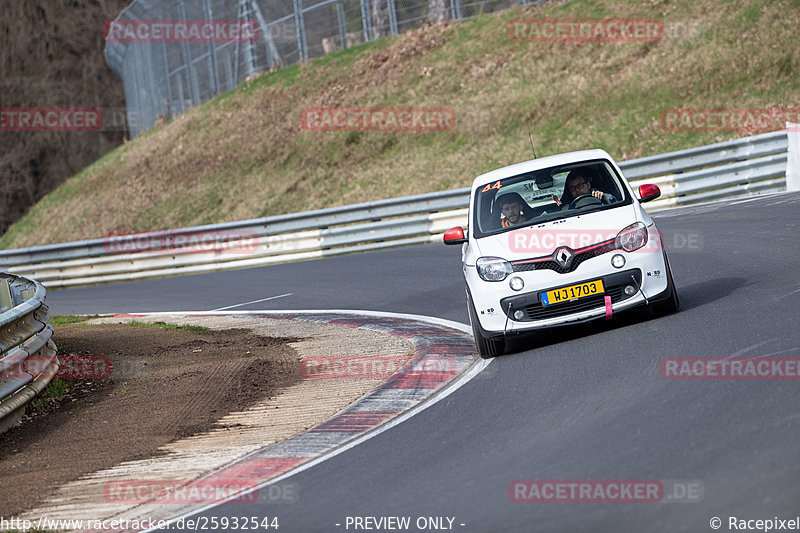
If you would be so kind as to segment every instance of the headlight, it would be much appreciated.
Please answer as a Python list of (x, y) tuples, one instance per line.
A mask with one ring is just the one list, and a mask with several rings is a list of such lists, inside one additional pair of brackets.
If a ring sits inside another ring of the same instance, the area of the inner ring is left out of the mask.
[(479, 276), (486, 281), (491, 281), (495, 282), (504, 280), (507, 276), (513, 272), (513, 268), (509, 262), (501, 258), (495, 257), (481, 257), (476, 261), (476, 265)]
[(648, 235), (646, 226), (642, 222), (637, 222), (621, 230), (616, 237), (617, 246), (628, 252), (631, 252), (643, 247), (648, 242)]

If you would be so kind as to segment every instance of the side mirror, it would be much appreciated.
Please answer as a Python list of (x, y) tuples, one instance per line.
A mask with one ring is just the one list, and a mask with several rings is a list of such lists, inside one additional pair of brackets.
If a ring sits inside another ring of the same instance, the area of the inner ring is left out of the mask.
[(444, 233), (443, 240), (444, 244), (449, 245), (455, 245), (465, 243), (469, 241), (465, 236), (464, 231), (461, 227), (455, 227), (448, 230)]
[(658, 186), (653, 184), (644, 184), (639, 187), (639, 196), (642, 203), (651, 201), (657, 199), (662, 194)]

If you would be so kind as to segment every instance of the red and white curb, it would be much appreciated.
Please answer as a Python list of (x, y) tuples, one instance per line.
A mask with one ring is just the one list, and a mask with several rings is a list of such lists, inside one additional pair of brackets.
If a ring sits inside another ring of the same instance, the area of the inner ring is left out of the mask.
[(426, 316), (364, 311), (332, 310), (328, 311), (230, 311), (120, 314), (116, 317), (147, 317), (177, 315), (188, 317), (219, 316), (253, 318), (290, 319), (367, 329), (404, 338), (414, 346), (414, 352), (411, 358), (382, 384), (328, 420), (299, 435), (265, 447), (193, 483), (212, 486), (220, 484), (244, 487), (239, 493), (209, 504), (184, 507), (180, 510), (161, 507), (166, 516), (158, 517), (171, 521), (191, 516), (227, 502), (256, 503), (271, 498), (268, 490), (261, 490), (337, 455), (393, 427), (449, 395), (482, 371), (491, 361), (477, 357), (470, 327), (458, 323)]

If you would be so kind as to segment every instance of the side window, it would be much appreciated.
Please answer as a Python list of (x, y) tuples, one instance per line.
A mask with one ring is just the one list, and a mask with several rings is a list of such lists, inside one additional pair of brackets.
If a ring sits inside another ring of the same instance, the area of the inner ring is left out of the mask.
[(495, 211), (495, 200), (496, 194), (492, 193), (486, 193), (478, 192), (479, 198), (478, 202), (480, 207), (476, 216), (477, 220), (476, 221), (479, 227), (482, 232), (492, 232), (499, 228), (499, 221), (500, 213)]
[(618, 201), (624, 200), (624, 193), (620, 190), (619, 185), (609, 172), (605, 165), (597, 165), (597, 169), (599, 185), (596, 187), (606, 193), (610, 194)]

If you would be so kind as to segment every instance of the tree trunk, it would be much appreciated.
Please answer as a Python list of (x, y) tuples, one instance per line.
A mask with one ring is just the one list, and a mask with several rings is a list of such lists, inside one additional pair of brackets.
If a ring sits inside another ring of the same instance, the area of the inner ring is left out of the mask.
[(434, 24), (439, 24), (444, 22), (447, 17), (446, 4), (445, 0), (428, 0), (428, 21)]
[(373, 36), (375, 39), (386, 36), (390, 34), (389, 23), (388, 5), (387, 0), (373, 0), (372, 5), (372, 18)]

